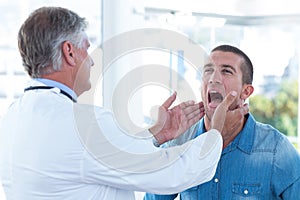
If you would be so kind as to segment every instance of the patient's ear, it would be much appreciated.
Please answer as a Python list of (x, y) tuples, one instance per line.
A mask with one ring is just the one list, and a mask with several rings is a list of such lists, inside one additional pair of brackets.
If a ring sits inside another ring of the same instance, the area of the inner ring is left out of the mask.
[(250, 84), (244, 84), (243, 89), (241, 95), (241, 99), (246, 100), (254, 91), (254, 87)]
[(68, 41), (65, 41), (62, 45), (62, 47), (63, 57), (68, 64), (72, 66), (75, 66), (76, 65), (75, 58), (74, 46)]

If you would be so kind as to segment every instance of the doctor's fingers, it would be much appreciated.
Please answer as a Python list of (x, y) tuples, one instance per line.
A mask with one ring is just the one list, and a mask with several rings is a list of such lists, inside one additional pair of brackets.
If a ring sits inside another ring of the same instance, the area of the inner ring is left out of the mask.
[(229, 129), (234, 130), (238, 127), (240, 127), (243, 122), (244, 115), (246, 115), (249, 111), (249, 109), (248, 104), (244, 104), (243, 106), (233, 110), (229, 110), (227, 114), (225, 123), (228, 128)]
[(205, 110), (202, 102), (200, 103), (198, 103), (192, 106), (186, 107), (183, 111), (187, 119), (187, 120), (191, 120), (194, 119), (198, 121), (200, 119), (204, 116), (205, 112)]
[(240, 107), (240, 111), (242, 115), (245, 115), (249, 113), (249, 106), (246, 102), (245, 104), (242, 104), (244, 105)]
[(203, 102), (196, 103), (192, 100), (188, 101), (186, 101), (179, 104), (181, 110), (185, 111), (187, 114), (187, 112), (191, 112), (195, 110), (196, 109), (204, 110), (204, 107)]
[(175, 100), (177, 96), (177, 92), (174, 92), (161, 106), (165, 108), (166, 109), (167, 109), (172, 105)]
[(197, 112), (197, 114), (200, 110), (200, 112), (204, 112), (204, 107), (203, 102), (195, 103), (193, 102), (195, 101), (186, 101), (188, 102), (184, 102), (180, 104), (180, 107), (182, 111), (185, 115), (189, 115), (195, 112)]
[(224, 129), (223, 127), (222, 134), (223, 140), (229, 140), (234, 137), (233, 136), (232, 133), (235, 133), (235, 129), (236, 130), (243, 125), (243, 121), (244, 117), (243, 111), (240, 109), (244, 109), (242, 108), (236, 108), (238, 109), (230, 110), (228, 111), (226, 115), (226, 119), (224, 125)]

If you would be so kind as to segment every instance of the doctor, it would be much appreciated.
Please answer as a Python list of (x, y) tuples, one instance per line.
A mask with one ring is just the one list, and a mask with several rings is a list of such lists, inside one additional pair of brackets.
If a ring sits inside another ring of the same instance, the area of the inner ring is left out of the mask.
[(165, 194), (176, 193), (210, 180), (213, 176), (222, 150), (222, 138), (219, 132), (223, 127), (226, 114), (242, 115), (246, 111), (242, 108), (231, 111), (227, 109), (235, 99), (235, 91), (228, 95), (220, 105), (213, 119), (212, 129), (194, 140), (178, 147), (161, 149), (153, 145), (153, 139), (156, 143), (161, 144), (180, 135), (203, 116), (204, 112), (202, 104), (198, 104), (188, 101), (169, 109), (177, 94), (172, 95), (159, 109), (159, 117), (156, 125), (140, 134), (152, 136), (150, 137), (135, 138), (127, 134), (117, 126), (111, 113), (105, 109), (89, 105), (81, 105), (76, 103), (77, 96), (90, 89), (90, 69), (94, 63), (87, 51), (90, 45), (85, 31), (86, 27), (85, 19), (80, 17), (75, 13), (67, 9), (56, 7), (45, 7), (35, 10), (21, 26), (18, 36), (18, 44), (24, 67), (32, 79), (26, 88), (23, 96), (11, 105), (7, 113), (3, 118), (0, 125), (0, 170), (1, 180), (7, 199), (37, 200), (46, 199), (76, 199), (127, 200), (134, 199), (134, 191), (140, 191)]

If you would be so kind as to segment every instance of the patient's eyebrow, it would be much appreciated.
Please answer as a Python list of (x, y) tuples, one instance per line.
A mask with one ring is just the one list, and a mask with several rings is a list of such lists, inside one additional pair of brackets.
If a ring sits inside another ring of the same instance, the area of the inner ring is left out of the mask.
[(229, 68), (235, 72), (236, 72), (236, 70), (233, 66), (225, 64), (220, 66), (223, 68)]
[(203, 68), (208, 67), (212, 67), (214, 65), (212, 63), (208, 63), (204, 65)]

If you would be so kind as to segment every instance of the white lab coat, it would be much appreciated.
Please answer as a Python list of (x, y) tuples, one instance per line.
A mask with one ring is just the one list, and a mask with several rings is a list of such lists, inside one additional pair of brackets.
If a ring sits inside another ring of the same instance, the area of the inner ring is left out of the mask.
[[(83, 200), (95, 199), (100, 200), (127, 200), (134, 199), (134, 191), (164, 194), (176, 193), (210, 180), (213, 176), (221, 153), (222, 145), (222, 139), (218, 131), (212, 130), (181, 146), (163, 149), (155, 147), (152, 143), (152, 137), (138, 138), (127, 134), (118, 127), (111, 112), (102, 108), (91, 106), (75, 104), (60, 92), (58, 88), (43, 90), (33, 90), (25, 92), (21, 98), (11, 105), (7, 113), (3, 118), (0, 124), (0, 169), (1, 181), (8, 199), (24, 200), (47, 199), (72, 200), (76, 199)], [(43, 85), (33, 81), (31, 85)], [(146, 130), (144, 134), (149, 134)]]

